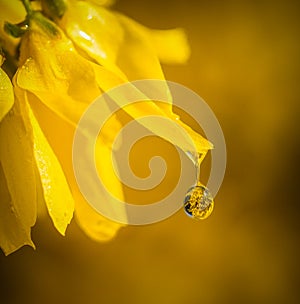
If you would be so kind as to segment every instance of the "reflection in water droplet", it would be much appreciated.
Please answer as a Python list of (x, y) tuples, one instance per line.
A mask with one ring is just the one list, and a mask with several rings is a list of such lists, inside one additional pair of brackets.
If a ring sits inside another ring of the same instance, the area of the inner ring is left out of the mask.
[(198, 181), (197, 185), (189, 189), (185, 197), (184, 204), (184, 209), (187, 215), (196, 219), (205, 219), (211, 214), (213, 210), (214, 204), (213, 198), (208, 189), (199, 182)]

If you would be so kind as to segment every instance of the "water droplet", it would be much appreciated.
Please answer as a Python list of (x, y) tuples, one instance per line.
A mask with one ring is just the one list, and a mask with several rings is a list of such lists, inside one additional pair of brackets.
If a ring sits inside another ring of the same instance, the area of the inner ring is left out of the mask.
[(205, 219), (212, 213), (214, 205), (213, 197), (212, 196), (208, 189), (199, 182), (197, 184), (189, 189), (185, 197), (184, 204), (184, 209), (187, 215), (196, 219)]

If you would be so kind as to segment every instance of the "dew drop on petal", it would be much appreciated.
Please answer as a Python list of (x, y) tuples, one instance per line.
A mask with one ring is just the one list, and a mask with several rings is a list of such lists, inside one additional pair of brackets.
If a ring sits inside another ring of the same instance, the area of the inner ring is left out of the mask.
[(212, 196), (208, 189), (199, 182), (198, 182), (196, 186), (191, 187), (188, 191), (185, 197), (184, 204), (184, 209), (187, 215), (195, 219), (205, 219), (212, 213), (214, 205), (213, 197)]

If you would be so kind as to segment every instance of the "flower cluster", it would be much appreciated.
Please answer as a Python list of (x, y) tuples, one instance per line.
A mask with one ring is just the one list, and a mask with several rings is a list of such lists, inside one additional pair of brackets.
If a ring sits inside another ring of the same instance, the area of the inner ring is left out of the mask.
[[(111, 10), (107, 6), (111, 1), (44, 0), (31, 2), (28, 0), (16, 1), (0, 1), (1, 11), (0, 18), (9, 19), (10, 23), (1, 20), (1, 25), (6, 29), (0, 31), (0, 42), (5, 55), (16, 68), (10, 70), (11, 78), (0, 68), (0, 246), (6, 255), (26, 244), (34, 247), (31, 237), (31, 228), (35, 223), (39, 205), (45, 204), (55, 227), (63, 236), (75, 210), (75, 216), (79, 225), (88, 236), (97, 241), (110, 240), (122, 225), (109, 220), (97, 213), (86, 201), (78, 189), (72, 167), (72, 142), (78, 121), (90, 103), (97, 97), (114, 86), (133, 80), (142, 79), (165, 79), (159, 62), (174, 63), (185, 63), (189, 56), (189, 48), (183, 30), (177, 29), (164, 31), (148, 29), (127, 17)], [(112, 114), (109, 127), (100, 130), (103, 134), (96, 158), (105, 174), (107, 183), (111, 184), (118, 196), (123, 197), (122, 185), (113, 175), (106, 164), (111, 152), (112, 134), (123, 125), (119, 116)], [(153, 102), (145, 108), (141, 104), (139, 111), (130, 108), (123, 112), (134, 120), (137, 112), (145, 112), (170, 117), (182, 125), (192, 137), (199, 153), (205, 154), (211, 148), (211, 144), (180, 121), (172, 111), (172, 106), (160, 106)], [(21, 23), (13, 24), (12, 20), (21, 16), (25, 19)], [(5, 59), (1, 55), (1, 62)]]

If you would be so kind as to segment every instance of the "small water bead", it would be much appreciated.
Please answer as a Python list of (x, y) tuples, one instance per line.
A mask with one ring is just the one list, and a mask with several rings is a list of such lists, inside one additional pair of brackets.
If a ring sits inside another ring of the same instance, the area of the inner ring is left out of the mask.
[(190, 188), (187, 193), (185, 197), (184, 204), (184, 209), (187, 215), (196, 219), (205, 219), (212, 213), (214, 205), (213, 197), (212, 196), (208, 189), (199, 182), (198, 182), (196, 186)]

